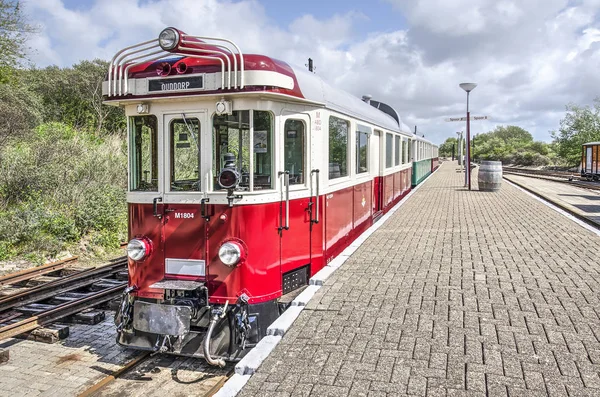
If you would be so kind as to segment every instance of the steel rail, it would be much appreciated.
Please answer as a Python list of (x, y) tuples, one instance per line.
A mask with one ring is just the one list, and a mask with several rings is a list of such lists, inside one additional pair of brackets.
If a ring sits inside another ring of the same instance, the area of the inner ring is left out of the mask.
[(22, 281), (28, 280), (35, 277), (50, 273), (55, 271), (60, 270), (66, 267), (70, 264), (78, 259), (77, 255), (72, 257), (33, 268), (26, 269), (16, 272), (0, 276), (0, 285), (13, 284)]
[(233, 375), (235, 371), (235, 368), (231, 368), (225, 375), (222, 375), (220, 380), (207, 392), (202, 396), (205, 397), (211, 397), (213, 396), (222, 388), (226, 381), (230, 379)]
[(63, 318), (77, 313), (89, 307), (93, 307), (116, 298), (121, 295), (126, 283), (126, 281), (117, 286), (106, 289), (84, 298), (71, 302), (66, 302), (46, 311), (41, 312), (36, 315), (20, 321), (4, 326), (0, 328), (0, 340), (16, 336), (25, 332), (31, 331), (39, 327), (56, 321)]
[(101, 279), (113, 274), (125, 267), (127, 263), (127, 259), (120, 259), (110, 264), (85, 270), (63, 278), (36, 286), (32, 288), (0, 298), (0, 312), (14, 307), (31, 303), (50, 298), (60, 293), (69, 291), (93, 284)]
[(102, 379), (101, 380), (82, 392), (78, 394), (78, 397), (88, 397), (93, 395), (134, 367), (144, 361), (153, 353), (149, 351), (145, 351), (130, 361), (120, 368), (116, 370)]
[(541, 174), (537, 174), (524, 172), (515, 172), (510, 169), (506, 170), (503, 168), (503, 173), (530, 178), (546, 180), (561, 183), (592, 190), (600, 190), (600, 185), (595, 185), (591, 183), (587, 183), (583, 181), (571, 181), (557, 178), (566, 178), (563, 175), (559, 176), (554, 176)]
[[(77, 395), (77, 397), (89, 397), (97, 395), (101, 395), (101, 390), (106, 387), (114, 381), (144, 362), (150, 357), (154, 356), (154, 353), (150, 351), (145, 351), (131, 360), (118, 369), (103, 378), (99, 381)], [(235, 368), (230, 368), (225, 374), (217, 376), (221, 378), (207, 391), (200, 396), (204, 397), (213, 397), (233, 375), (235, 371)], [(209, 379), (214, 379), (214, 377), (210, 377)]]
[(532, 174), (547, 175), (555, 174), (556, 175), (567, 176), (571, 176), (577, 174), (572, 172), (567, 171), (549, 170), (545, 170), (531, 169), (516, 167), (503, 167), (503, 169), (508, 171), (515, 172), (519, 172)]

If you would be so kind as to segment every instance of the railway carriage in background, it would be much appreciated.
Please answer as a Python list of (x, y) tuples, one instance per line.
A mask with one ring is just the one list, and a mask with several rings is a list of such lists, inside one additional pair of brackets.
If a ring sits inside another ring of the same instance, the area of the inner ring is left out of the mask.
[(169, 27), (156, 39), (122, 49), (113, 59), (102, 89), (106, 104), (124, 107), (128, 119), (129, 143), (129, 184), (127, 197), (129, 212), (129, 284), (116, 317), (119, 344), (134, 348), (205, 357), (209, 364), (223, 366), (226, 360), (238, 360), (266, 334), (267, 327), (279, 316), (294, 295), (308, 284), (308, 279), (323, 267), (437, 167), (437, 146), (413, 134), (391, 107), (366, 97), (362, 100), (325, 83), (318, 76), (264, 55), (243, 54), (233, 42), (223, 39), (193, 36)]
[(596, 181), (600, 179), (600, 142), (591, 142), (582, 144), (581, 177), (590, 180)]

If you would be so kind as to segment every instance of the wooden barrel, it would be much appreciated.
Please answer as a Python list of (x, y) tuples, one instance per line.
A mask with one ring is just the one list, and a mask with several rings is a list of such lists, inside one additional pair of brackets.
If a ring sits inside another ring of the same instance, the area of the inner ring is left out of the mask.
[(482, 161), (478, 173), (478, 185), (480, 191), (496, 191), (500, 189), (502, 180), (502, 161)]

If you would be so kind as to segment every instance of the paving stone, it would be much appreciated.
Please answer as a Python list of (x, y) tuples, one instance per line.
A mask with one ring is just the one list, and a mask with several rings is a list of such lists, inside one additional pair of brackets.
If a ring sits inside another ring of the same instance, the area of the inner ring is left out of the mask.
[(497, 192), (478, 192), (475, 171), (472, 192), (463, 188), (463, 176), (456, 171), (456, 163), (445, 163), (395, 211), (390, 211), (364, 239), (363, 245), (353, 244), (351, 255), (333, 261), (322, 284), (297, 320), (243, 389), (242, 395), (261, 395), (272, 388), (294, 395), (362, 395), (492, 396), (600, 395), (600, 281), (597, 253), (600, 237), (507, 183)]
[[(1, 349), (0, 347), (0, 363), (5, 363), (9, 361), (10, 355), (10, 351), (7, 349)], [(3, 369), (4, 370), (6, 371), (7, 366), (4, 366)], [(11, 370), (15, 368), (16, 367), (11, 367)]]

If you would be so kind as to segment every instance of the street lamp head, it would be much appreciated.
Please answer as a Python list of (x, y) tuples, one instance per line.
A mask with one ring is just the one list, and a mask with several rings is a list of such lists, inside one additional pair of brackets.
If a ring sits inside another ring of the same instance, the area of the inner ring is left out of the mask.
[(464, 91), (469, 92), (473, 90), (477, 85), (476, 83), (460, 83), (459, 85)]

